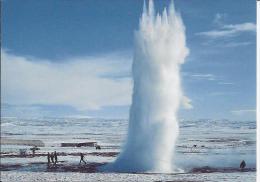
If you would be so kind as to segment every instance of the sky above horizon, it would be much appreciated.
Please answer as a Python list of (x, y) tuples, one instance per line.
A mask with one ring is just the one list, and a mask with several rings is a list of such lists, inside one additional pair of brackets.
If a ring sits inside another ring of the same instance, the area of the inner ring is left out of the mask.
[[(3, 0), (2, 5), (2, 31), (1, 68), (2, 116), (26, 116), (30, 117), (45, 116), (84, 116), (114, 118), (128, 118), (129, 106), (131, 102), (132, 87), (131, 68), (134, 45), (134, 31), (138, 29), (139, 19), (142, 13), (143, 1), (139, 0), (124, 1), (120, 0), (109, 1), (103, 0), (42, 0), (38, 1), (30, 0)], [(185, 119), (198, 119), (203, 118), (241, 120), (256, 120), (256, 2), (252, 0), (227, 0), (209, 1), (202, 0), (192, 1), (174, 0), (175, 6), (180, 13), (186, 28), (186, 39), (190, 53), (181, 69), (183, 91), (190, 102), (190, 108), (180, 107), (179, 117)], [(170, 0), (155, 1), (156, 12), (162, 12), (163, 8), (169, 6)]]

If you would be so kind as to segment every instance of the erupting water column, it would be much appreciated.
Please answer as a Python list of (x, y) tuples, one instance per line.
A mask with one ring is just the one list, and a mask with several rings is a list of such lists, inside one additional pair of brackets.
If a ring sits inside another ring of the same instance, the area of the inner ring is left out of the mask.
[(175, 142), (177, 138), (179, 129), (178, 128), (177, 114), (182, 96), (181, 82), (180, 77), (180, 66), (184, 61), (189, 52), (185, 42), (185, 29), (180, 16), (175, 10), (172, 2), (168, 10), (164, 9), (162, 15), (158, 14), (155, 16), (154, 12), (153, 1), (150, 0), (148, 10), (146, 9), (145, 2), (143, 13), (140, 22), (139, 30), (135, 34), (135, 52), (132, 70), (134, 84), (132, 100), (132, 104), (130, 109), (130, 113), (128, 135), (125, 147), (113, 165), (113, 169), (117, 171), (126, 171), (131, 172), (152, 170), (153, 171), (168, 172), (172, 171), (172, 165)]

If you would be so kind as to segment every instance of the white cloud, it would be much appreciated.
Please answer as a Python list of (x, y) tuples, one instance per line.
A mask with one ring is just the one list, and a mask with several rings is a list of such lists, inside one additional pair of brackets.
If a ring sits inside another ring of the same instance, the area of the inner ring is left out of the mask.
[(237, 115), (251, 114), (255, 114), (256, 110), (254, 109), (243, 109), (241, 110), (234, 110), (230, 111), (232, 114)]
[(107, 55), (99, 57), (74, 58), (61, 63), (56, 63), (49, 60), (42, 60), (12, 55), (2, 50), (1, 79), (2, 102), (19, 105), (42, 104), (51, 104), (70, 105), (80, 110), (97, 109), (104, 106), (112, 106), (129, 105), (131, 96), (132, 88), (131, 78), (127, 77), (117, 78), (113, 78), (113, 75), (129, 74), (131, 67), (131, 61), (129, 57), (125, 57), (121, 55)]
[(192, 80), (207, 81), (215, 81), (217, 84), (222, 85), (234, 85), (234, 83), (228, 81), (222, 80), (224, 79), (220, 77), (222, 76), (217, 76), (213, 74), (208, 73), (204, 74), (206, 73), (193, 73), (186, 72), (182, 73), (183, 76), (191, 78)]
[(225, 25), (224, 24), (223, 29), (227, 29), (232, 30), (239, 32), (248, 31), (256, 31), (256, 25), (255, 23), (247, 22), (248, 23), (236, 24)]
[(223, 47), (236, 47), (243, 46), (247, 46), (252, 44), (252, 42), (231, 42), (221, 45)]
[(231, 95), (237, 94), (237, 92), (213, 92), (209, 93), (209, 95), (214, 96), (218, 96)]
[(191, 74), (190, 76), (195, 79), (202, 80), (215, 80), (215, 76), (212, 74)]
[(223, 25), (219, 28), (215, 30), (213, 30), (202, 32), (196, 33), (196, 35), (204, 36), (209, 38), (213, 38), (230, 37), (235, 36), (241, 33), (248, 32), (255, 32), (256, 30), (256, 25), (255, 23), (247, 22), (245, 23), (239, 24), (235, 24)]
[(218, 82), (218, 84), (223, 85), (234, 85), (234, 83), (230, 82)]

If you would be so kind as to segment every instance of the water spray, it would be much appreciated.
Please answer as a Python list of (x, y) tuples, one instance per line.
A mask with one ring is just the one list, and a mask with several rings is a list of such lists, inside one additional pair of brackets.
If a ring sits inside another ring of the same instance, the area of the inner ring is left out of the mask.
[(172, 172), (173, 168), (174, 151), (175, 143), (177, 139), (179, 131), (177, 113), (181, 102), (182, 94), (180, 72), (180, 66), (184, 61), (189, 51), (186, 46), (185, 29), (181, 17), (175, 10), (173, 2), (170, 5), (168, 9), (164, 9), (162, 14), (155, 14), (153, 1), (151, 0), (147, 9), (145, 2), (143, 12), (140, 21), (139, 30), (135, 32), (135, 49), (132, 70), (134, 86), (133, 88), (132, 103), (130, 110), (128, 134), (125, 146), (119, 156), (113, 164), (113, 170), (117, 171), (128, 172), (156, 171), (161, 172)]

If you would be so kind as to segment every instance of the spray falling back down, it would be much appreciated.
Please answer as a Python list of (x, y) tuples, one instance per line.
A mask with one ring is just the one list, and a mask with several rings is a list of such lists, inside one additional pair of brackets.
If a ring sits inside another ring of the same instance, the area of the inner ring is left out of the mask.
[(180, 73), (180, 65), (184, 62), (185, 58), (188, 54), (188, 50), (185, 43), (185, 28), (179, 15), (175, 10), (172, 2), (168, 10), (164, 9), (163, 13), (155, 15), (154, 10), (153, 1), (150, 0), (148, 10), (146, 8), (145, 3), (142, 16), (140, 20), (140, 25), (139, 29), (135, 34), (135, 52), (132, 70), (134, 83), (132, 102), (130, 113), (128, 135), (125, 147), (113, 165), (114, 170), (121, 171), (144, 171), (151, 170), (164, 172), (168, 172), (172, 170), (172, 164), (175, 142), (177, 138), (179, 129), (178, 128), (177, 114), (182, 96)]

